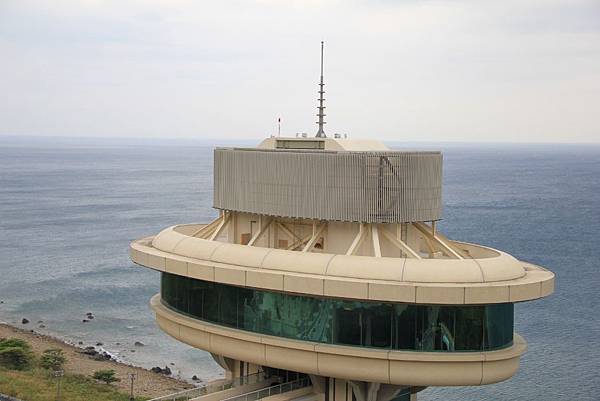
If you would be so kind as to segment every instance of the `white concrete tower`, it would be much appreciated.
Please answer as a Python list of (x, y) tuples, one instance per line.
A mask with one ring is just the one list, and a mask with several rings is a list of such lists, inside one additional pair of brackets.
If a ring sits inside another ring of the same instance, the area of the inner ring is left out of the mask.
[(213, 222), (176, 225), (130, 244), (132, 261), (161, 272), (161, 292), (150, 301), (160, 328), (178, 340), (209, 352), (227, 373), (230, 387), (209, 400), (241, 401), (268, 398), (278, 391), (284, 393), (268, 400), (373, 401), (416, 401), (417, 393), (427, 386), (477, 386), (505, 380), (515, 374), (527, 344), (514, 330), (514, 304), (547, 296), (553, 292), (554, 273), (490, 247), (451, 240), (435, 229), (442, 212), (442, 153), (391, 150), (379, 142), (323, 138), (268, 138), (255, 148), (216, 148), (214, 155), (214, 206), (220, 214)]
[(321, 56), (321, 75), (317, 138), (268, 138), (254, 148), (227, 147), (214, 150), (214, 208), (220, 212), (214, 221), (170, 226), (157, 234), (131, 242), (130, 252), (133, 262), (161, 272), (161, 290), (150, 302), (160, 328), (176, 339), (210, 353), (226, 373), (226, 382), (155, 400), (240, 401), (264, 399), (270, 401), (416, 401), (418, 392), (429, 386), (478, 386), (506, 380), (516, 373), (527, 343), (514, 330), (514, 304), (545, 297), (554, 291), (554, 273), (491, 247), (449, 239), (435, 228), (442, 215), (442, 152), (391, 150), (381, 142), (324, 137), (323, 60)]

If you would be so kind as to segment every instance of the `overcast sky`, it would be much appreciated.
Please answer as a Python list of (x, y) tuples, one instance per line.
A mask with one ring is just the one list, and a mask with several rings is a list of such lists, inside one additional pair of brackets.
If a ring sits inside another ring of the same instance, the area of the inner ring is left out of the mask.
[(315, 133), (320, 43), (325, 40), (326, 132), (387, 140), (432, 141), (600, 142), (600, 0), (421, 1), (417, 0), (339, 1), (201, 1), (171, 0), (59, 1), (0, 0), (0, 135), (39, 135), (116, 137), (259, 138), (275, 133), (277, 117), (281, 117), (283, 134)]

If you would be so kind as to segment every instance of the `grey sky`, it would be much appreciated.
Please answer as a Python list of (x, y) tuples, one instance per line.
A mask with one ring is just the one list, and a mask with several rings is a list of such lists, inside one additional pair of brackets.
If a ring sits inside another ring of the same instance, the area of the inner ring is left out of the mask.
[(282, 116), (284, 134), (316, 131), (319, 41), (326, 40), (325, 70), (327, 118), (326, 132), (390, 140), (448, 141), (600, 142), (600, 0), (407, 1), (196, 1), (178, 0), (100, 1), (96, 0), (56, 1), (0, 0), (0, 135), (38, 135), (128, 137), (258, 138), (274, 133), (276, 118)]

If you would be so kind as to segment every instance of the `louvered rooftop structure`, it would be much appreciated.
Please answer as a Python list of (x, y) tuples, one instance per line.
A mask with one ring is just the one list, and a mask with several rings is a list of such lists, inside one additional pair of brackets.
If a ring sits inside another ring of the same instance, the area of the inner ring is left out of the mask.
[(267, 140), (258, 148), (220, 148), (215, 150), (214, 206), (219, 209), (283, 217), (366, 223), (391, 223), (421, 221), (435, 221), (441, 219), (442, 156), (440, 152), (409, 152), (385, 150), (355, 150), (363, 143), (328, 139), (278, 139)]

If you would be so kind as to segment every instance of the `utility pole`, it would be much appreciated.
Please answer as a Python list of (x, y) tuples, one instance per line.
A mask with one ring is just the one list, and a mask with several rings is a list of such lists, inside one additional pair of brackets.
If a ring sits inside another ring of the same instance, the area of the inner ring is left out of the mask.
[(59, 370), (54, 372), (54, 375), (57, 379), (57, 390), (56, 401), (60, 401), (61, 399), (61, 378), (63, 377), (64, 373), (64, 371), (63, 370)]
[(134, 393), (134, 380), (136, 379), (137, 375), (136, 373), (132, 372), (131, 371), (128, 375), (128, 376), (130, 380), (130, 401), (134, 401), (135, 400)]

